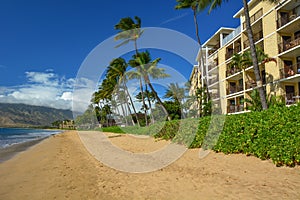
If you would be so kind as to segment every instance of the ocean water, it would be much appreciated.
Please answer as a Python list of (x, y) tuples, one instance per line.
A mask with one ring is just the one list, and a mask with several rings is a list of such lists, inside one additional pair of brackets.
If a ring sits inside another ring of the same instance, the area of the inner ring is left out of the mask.
[(47, 137), (53, 134), (57, 134), (61, 132), (62, 131), (53, 130), (35, 129), (15, 128), (0, 128), (0, 149), (7, 147), (13, 144), (16, 144), (39, 139), (46, 137)]

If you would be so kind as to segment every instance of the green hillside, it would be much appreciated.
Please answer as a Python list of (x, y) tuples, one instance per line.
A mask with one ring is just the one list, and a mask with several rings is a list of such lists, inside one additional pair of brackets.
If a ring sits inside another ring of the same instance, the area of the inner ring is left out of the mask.
[(0, 127), (30, 127), (51, 126), (52, 122), (59, 120), (69, 119), (73, 119), (72, 111), (68, 110), (49, 108), (50, 107), (36, 106), (22, 104), (18, 104), (0, 103)]

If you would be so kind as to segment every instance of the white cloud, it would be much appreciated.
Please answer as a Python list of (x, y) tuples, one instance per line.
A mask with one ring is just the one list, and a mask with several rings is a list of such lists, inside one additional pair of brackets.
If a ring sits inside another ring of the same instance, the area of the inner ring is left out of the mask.
[(66, 101), (71, 100), (73, 99), (73, 95), (72, 92), (65, 92), (61, 95), (60, 99), (64, 100), (68, 100)]
[(75, 112), (84, 112), (90, 102), (91, 95), (95, 85), (93, 82), (87, 79), (83, 79), (77, 80), (73, 78), (67, 79), (64, 77), (60, 77), (51, 70), (47, 70), (44, 72), (26, 72), (27, 83), (23, 85), (14, 86), (10, 87), (0, 87), (0, 102), (7, 103), (21, 103), (33, 105), (44, 106), (56, 108), (61, 109), (72, 109), (72, 105), (74, 105), (73, 98), (73, 94), (74, 86), (78, 87), (77, 92), (80, 94), (78, 98), (82, 101), (75, 101), (76, 106)]
[(27, 72), (25, 73), (27, 78), (29, 82), (34, 83), (38, 83), (48, 85), (57, 86), (59, 83), (57, 75), (53, 73), (49, 72), (49, 69), (46, 73), (44, 72)]

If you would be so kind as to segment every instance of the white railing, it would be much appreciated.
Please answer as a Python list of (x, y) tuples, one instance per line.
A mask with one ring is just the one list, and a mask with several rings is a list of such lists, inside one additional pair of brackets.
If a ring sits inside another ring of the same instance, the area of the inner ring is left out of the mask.
[(238, 27), (232, 32), (222, 40), (222, 46), (226, 45), (228, 42), (241, 33), (241, 26)]

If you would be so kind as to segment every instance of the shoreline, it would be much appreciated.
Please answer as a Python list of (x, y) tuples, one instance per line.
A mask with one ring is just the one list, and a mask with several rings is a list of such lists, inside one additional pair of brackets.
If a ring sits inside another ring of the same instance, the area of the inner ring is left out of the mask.
[(22, 143), (13, 144), (3, 148), (0, 148), (0, 163), (2, 163), (8, 160), (9, 160), (18, 154), (27, 150), (35, 145), (48, 138), (52, 136), (50, 135), (45, 137), (44, 137), (29, 141), (21, 142)]
[[(300, 199), (300, 167), (291, 168), (287, 167), (276, 167), (270, 160), (263, 161), (254, 157), (237, 154), (226, 155), (222, 153), (211, 153), (203, 159), (199, 159), (199, 149), (188, 149), (182, 157), (166, 167), (156, 171), (145, 173), (128, 173), (115, 170), (96, 160), (95, 156), (89, 153), (80, 138), (77, 131), (67, 131), (47, 138), (23, 152), (4, 162), (0, 163), (0, 199), (21, 199), (25, 200), (52, 199), (177, 199), (294, 199)], [(127, 135), (120, 137), (108, 137), (114, 134), (106, 133), (108, 139), (115, 145), (130, 152), (151, 152), (167, 144), (164, 140), (157, 142), (150, 138), (137, 138)], [(90, 132), (86, 132), (88, 138)]]

